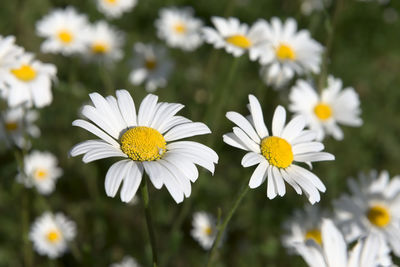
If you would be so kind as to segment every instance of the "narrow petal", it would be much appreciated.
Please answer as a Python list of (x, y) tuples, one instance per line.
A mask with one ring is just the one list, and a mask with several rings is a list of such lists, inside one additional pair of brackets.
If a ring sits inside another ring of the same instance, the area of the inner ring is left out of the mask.
[(233, 131), (234, 133), (241, 141), (242, 142), (254, 152), (259, 153), (261, 153), (260, 148), (260, 146), (252, 140), (246, 135), (244, 131), (237, 127), (233, 127)]
[(137, 126), (137, 118), (135, 106), (134, 102), (131, 96), (127, 90), (117, 90), (116, 93), (117, 98), (120, 111), (125, 121), (128, 126)]
[(112, 197), (114, 197), (116, 194), (124, 177), (125, 177), (127, 171), (130, 166), (131, 160), (123, 160), (115, 163), (111, 166), (107, 172), (105, 180), (105, 189), (107, 196)]
[(232, 146), (243, 150), (250, 151), (251, 149), (244, 144), (235, 134), (231, 132), (223, 135), (223, 141), (227, 144)]
[(256, 132), (253, 127), (247, 119), (240, 114), (236, 112), (227, 112), (226, 115), (226, 117), (234, 123), (246, 133), (252, 140), (258, 144), (261, 142), (260, 138)]
[(143, 100), (139, 108), (138, 117), (138, 125), (141, 126), (149, 126), (149, 121), (153, 118), (155, 110), (157, 103), (158, 97), (152, 94), (148, 94)]
[(330, 161), (335, 159), (335, 158), (332, 154), (325, 152), (317, 152), (319, 153), (315, 153), (299, 154), (294, 156), (294, 161), (301, 162), (311, 162), (326, 161)]
[(286, 192), (286, 190), (284, 182), (281, 174), (278, 168), (272, 168), (273, 178), (274, 176), (275, 183), (277, 190), (279, 196), (284, 196)]
[(281, 106), (279, 105), (275, 110), (273, 117), (272, 126), (272, 130), (273, 136), (281, 136), (282, 130), (283, 130), (286, 119), (286, 113), (285, 109)]
[(257, 164), (266, 159), (261, 155), (257, 153), (253, 152), (249, 152), (243, 157), (241, 163), (243, 167), (249, 167)]
[(207, 134), (211, 133), (210, 129), (203, 123), (197, 122), (193, 122), (195, 123), (188, 123), (182, 124), (172, 128), (172, 129), (167, 132), (164, 136), (165, 140), (168, 142), (193, 136)]
[(260, 138), (263, 138), (269, 135), (268, 130), (264, 122), (263, 114), (262, 111), (261, 106), (258, 100), (255, 96), (251, 95), (249, 95), (250, 112), (253, 119), (253, 124)]
[(267, 161), (265, 160), (259, 164), (253, 173), (250, 179), (249, 183), (249, 187), (252, 188), (256, 188), (260, 186), (265, 180), (267, 175), (267, 169), (269, 165)]
[(156, 189), (160, 189), (163, 185), (163, 181), (162, 176), (163, 175), (162, 171), (159, 166), (155, 161), (150, 161), (148, 162), (144, 161), (142, 163), (145, 171), (149, 177), (152, 183)]
[(289, 141), (289, 142), (297, 137), (305, 127), (305, 118), (302, 116), (297, 116), (291, 120), (282, 131), (281, 137)]
[(137, 164), (132, 161), (130, 163), (130, 167), (126, 174), (126, 175), (123, 181), (123, 184), (120, 195), (122, 201), (127, 203), (130, 202), (135, 195), (142, 180), (143, 172), (143, 168), (141, 164)]
[(269, 166), (268, 169), (268, 179), (267, 192), (267, 196), (270, 200), (271, 199), (275, 198), (277, 194), (276, 190), (273, 176), (272, 171), (273, 166)]

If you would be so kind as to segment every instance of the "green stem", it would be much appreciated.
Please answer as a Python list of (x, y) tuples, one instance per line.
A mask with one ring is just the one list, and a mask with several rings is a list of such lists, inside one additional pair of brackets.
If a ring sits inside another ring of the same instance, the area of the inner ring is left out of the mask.
[(21, 195), (22, 201), (21, 221), (22, 225), (22, 232), (23, 250), (24, 266), (33, 266), (33, 257), (29, 239), (28, 237), (29, 235), (29, 198), (28, 200), (29, 194), (30, 193), (25, 190), (23, 190)]
[(112, 95), (114, 92), (114, 87), (113, 82), (109, 74), (109, 70), (107, 70), (105, 64), (101, 63), (98, 64), (99, 70), (99, 74), (101, 77), (105, 92), (109, 95)]
[(142, 201), (144, 206), (146, 222), (152, 251), (153, 265), (153, 267), (156, 267), (158, 264), (158, 259), (157, 254), (155, 237), (152, 220), (150, 211), (149, 198), (148, 190), (147, 181), (146, 177), (144, 177), (141, 185)]
[(240, 193), (234, 203), (228, 214), (228, 215), (224, 220), (222, 224), (218, 228), (218, 233), (211, 250), (209, 256), (207, 264), (207, 267), (213, 266), (212, 265), (212, 263), (215, 257), (217, 252), (220, 245), (221, 239), (226, 229), (226, 228), (237, 209), (242, 200), (249, 190), (250, 189), (246, 180), (246, 184), (243, 187)]

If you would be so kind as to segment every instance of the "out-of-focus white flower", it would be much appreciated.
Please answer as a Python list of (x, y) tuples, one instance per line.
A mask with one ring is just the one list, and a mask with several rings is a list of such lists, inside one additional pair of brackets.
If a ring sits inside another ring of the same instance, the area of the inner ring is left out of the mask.
[(169, 8), (164, 8), (160, 10), (159, 15), (160, 17), (156, 20), (155, 24), (157, 28), (157, 33), (159, 38), (163, 39), (167, 42), (168, 46), (180, 48), (186, 51), (193, 51), (201, 45), (203, 41), (200, 31), (203, 24), (201, 20), (194, 17), (193, 14), (193, 10), (190, 8), (180, 8), (173, 7)]
[(343, 231), (345, 237), (348, 242), (351, 242), (358, 238), (367, 234), (377, 234), (388, 243), (393, 252), (396, 256), (400, 256), (400, 176), (395, 176), (391, 180), (387, 171), (382, 171), (378, 177), (377, 171), (371, 171), (370, 175), (359, 174), (359, 184), (353, 179), (348, 179), (348, 184), (352, 195), (344, 195), (334, 203), (339, 225)]
[(36, 137), (36, 138), (40, 136), (40, 130), (34, 123), (38, 118), (38, 113), (33, 110), (26, 110), (21, 107), (5, 110), (2, 115), (2, 120), (0, 126), (0, 137), (6, 144), (8, 146), (16, 145), (20, 148), (30, 148), (30, 143), (26, 137)]
[(317, 131), (317, 140), (322, 140), (326, 134), (331, 135), (337, 140), (343, 140), (343, 133), (338, 124), (356, 127), (362, 125), (362, 119), (359, 117), (361, 112), (360, 107), (360, 103), (358, 95), (352, 87), (342, 88), (342, 81), (329, 75), (328, 80), (327, 87), (323, 89), (320, 96), (316, 91), (311, 84), (303, 80), (299, 80), (292, 89), (289, 96), (290, 101), (289, 110), (293, 112), (297, 115), (302, 115), (306, 118), (307, 124), (311, 129)]
[(78, 14), (75, 9), (71, 7), (68, 7), (64, 9), (56, 9), (36, 23), (36, 28), (37, 34), (46, 39), (41, 46), (41, 51), (45, 53), (60, 53), (64, 55), (70, 55), (76, 53), (81, 53), (85, 51), (87, 39), (87, 33), (89, 25), (86, 15)]
[(275, 198), (277, 195), (282, 196), (286, 194), (285, 181), (290, 184), (298, 194), (305, 192), (311, 204), (319, 202), (320, 198), (319, 191), (325, 192), (326, 188), (319, 178), (316, 175), (302, 167), (298, 166), (295, 162), (309, 163), (319, 161), (334, 160), (334, 156), (331, 153), (321, 152), (325, 147), (322, 143), (314, 141), (316, 136), (315, 131), (304, 130), (305, 124), (305, 119), (301, 116), (294, 117), (285, 127), (286, 115), (286, 111), (282, 106), (278, 106), (275, 110), (272, 122), (272, 135), (270, 135), (264, 121), (262, 110), (258, 100), (254, 95), (249, 95), (249, 106), (250, 116), (247, 118), (236, 112), (227, 112), (226, 117), (238, 126), (233, 128), (233, 132), (224, 135), (223, 139), (225, 143), (243, 150), (249, 151), (243, 158), (241, 163), (243, 167), (257, 166), (250, 179), (249, 184), (249, 188), (257, 188), (268, 178), (267, 197), (271, 199)]
[(140, 264), (133, 258), (129, 256), (125, 256), (122, 260), (122, 261), (118, 263), (114, 263), (109, 266), (111, 267), (140, 267)]
[(215, 240), (217, 232), (215, 218), (211, 214), (204, 212), (196, 212), (193, 216), (191, 235), (204, 249), (209, 250), (212, 246)]
[(321, 11), (325, 8), (327, 8), (330, 6), (331, 2), (331, 0), (302, 0), (301, 3), (301, 10), (302, 14), (307, 16), (311, 15), (314, 11)]
[(24, 49), (15, 45), (15, 36), (10, 36), (4, 37), (0, 35), (0, 92), (3, 96), (5, 88), (4, 79), (7, 76), (11, 69), (18, 67), (20, 64), (20, 59), (24, 52)]
[(58, 163), (57, 159), (52, 153), (46, 152), (33, 151), (29, 155), (25, 156), (24, 161), (24, 170), (17, 175), (17, 181), (24, 183), (28, 187), (35, 187), (40, 194), (47, 195), (53, 192), (55, 188), (55, 184), (57, 179), (62, 175), (62, 169), (58, 167)]
[(124, 13), (128, 12), (137, 5), (137, 0), (97, 0), (97, 6), (98, 10), (104, 14), (106, 16), (110, 18), (117, 18), (121, 17)]
[(36, 219), (31, 228), (29, 235), (30, 239), (33, 243), (33, 246), (37, 253), (41, 255), (47, 256), (50, 258), (56, 258), (61, 256), (67, 251), (68, 247), (68, 243), (74, 239), (76, 235), (76, 224), (72, 221), (67, 218), (61, 213), (53, 214), (49, 212), (45, 212), (43, 215)]
[(167, 55), (167, 51), (164, 47), (156, 45), (149, 44), (137, 43), (134, 47), (134, 51), (135, 53), (133, 63), (133, 69), (130, 74), (129, 77), (130, 82), (135, 85), (139, 85), (145, 82), (145, 87), (147, 92), (154, 92), (158, 88), (165, 87), (167, 84), (167, 80), (173, 67), (173, 63), (169, 59)]

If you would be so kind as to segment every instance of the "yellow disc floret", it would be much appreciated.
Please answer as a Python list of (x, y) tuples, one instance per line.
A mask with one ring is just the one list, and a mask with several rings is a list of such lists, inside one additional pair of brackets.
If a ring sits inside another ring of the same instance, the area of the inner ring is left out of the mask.
[(184, 34), (186, 31), (187, 30), (186, 25), (180, 22), (178, 24), (177, 22), (174, 26), (174, 29), (176, 33), (180, 34)]
[(19, 68), (17, 69), (12, 69), (11, 72), (15, 77), (22, 81), (27, 82), (31, 81), (36, 78), (36, 74), (37, 76), (35, 69), (33, 69), (30, 65), (24, 64)]
[(242, 35), (233, 35), (231, 36), (226, 38), (225, 41), (231, 44), (244, 49), (248, 49), (252, 44), (251, 40), (249, 40), (246, 36)]
[(284, 139), (279, 137), (272, 136), (264, 138), (261, 142), (261, 152), (264, 157), (268, 160), (269, 164), (279, 168), (285, 168), (291, 165), (294, 158), (291, 145)]
[(72, 33), (68, 30), (60, 30), (57, 35), (59, 39), (62, 43), (68, 44), (72, 42), (73, 41), (73, 37)]
[(312, 229), (308, 231), (307, 231), (305, 235), (305, 239), (308, 240), (314, 240), (317, 244), (321, 245), (322, 243), (322, 238), (321, 231), (318, 229)]
[(119, 1), (117, 0), (106, 0), (104, 1), (110, 4), (114, 4), (113, 5), (117, 3)]
[(296, 58), (296, 54), (293, 49), (289, 46), (285, 44), (280, 44), (276, 50), (276, 56), (281, 60), (295, 60)]
[(391, 216), (389, 211), (385, 206), (381, 205), (375, 205), (371, 207), (370, 207), (367, 213), (367, 217), (370, 222), (374, 225), (378, 227), (384, 227), (388, 225), (391, 219)]
[(155, 58), (149, 58), (145, 60), (145, 65), (146, 69), (150, 70), (151, 71), (155, 69), (157, 65), (157, 60), (156, 62)]
[(10, 132), (14, 131), (18, 129), (18, 124), (17, 122), (9, 121), (11, 122), (6, 122), (5, 125), (5, 129)]
[(48, 175), (48, 171), (47, 170), (42, 168), (39, 168), (34, 171), (34, 178), (38, 180), (42, 180), (46, 179)]
[(94, 42), (91, 47), (92, 52), (96, 54), (104, 54), (108, 52), (109, 50), (109, 46), (106, 44), (102, 42)]
[(204, 232), (207, 236), (211, 236), (213, 232), (212, 228), (209, 226), (208, 226), (204, 228)]
[(61, 237), (62, 237), (60, 232), (56, 229), (49, 231), (46, 235), (47, 240), (52, 243), (58, 243), (56, 242), (60, 241)]
[(121, 149), (126, 155), (133, 160), (138, 161), (151, 161), (155, 160), (160, 159), (166, 150), (166, 142), (162, 134), (156, 130), (152, 128), (143, 126), (139, 126), (130, 129), (125, 132), (120, 139)]
[(314, 112), (317, 117), (321, 120), (323, 121), (329, 119), (331, 116), (332, 118), (332, 111), (331, 107), (327, 104), (323, 103), (318, 103), (314, 108)]

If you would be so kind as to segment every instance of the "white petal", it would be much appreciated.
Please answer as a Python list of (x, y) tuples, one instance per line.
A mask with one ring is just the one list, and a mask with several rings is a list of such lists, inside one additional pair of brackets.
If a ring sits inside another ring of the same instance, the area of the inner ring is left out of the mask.
[(302, 193), (302, 191), (300, 187), (296, 182), (284, 169), (280, 169), (281, 174), (284, 180), (288, 183), (293, 187), (297, 194), (301, 195)]
[(281, 106), (279, 105), (275, 110), (273, 117), (272, 126), (272, 130), (273, 136), (281, 136), (282, 130), (283, 130), (286, 119), (286, 113), (285, 109)]
[(223, 135), (223, 141), (227, 144), (232, 146), (243, 150), (250, 151), (251, 149), (246, 146), (234, 133), (228, 133)]
[(281, 196), (285, 195), (286, 192), (285, 185), (280, 172), (278, 168), (272, 168), (272, 172), (274, 179), (277, 191), (279, 196)]
[(322, 182), (316, 175), (309, 171), (303, 168), (296, 165), (291, 165), (292, 170), (299, 173), (302, 176), (311, 181), (312, 184), (318, 189), (322, 192), (326, 192), (326, 188)]
[(255, 96), (251, 95), (249, 95), (250, 110), (253, 121), (254, 126), (260, 138), (263, 138), (269, 135), (268, 130), (264, 122), (264, 120), (262, 110), (260, 104), (258, 100)]
[(114, 147), (119, 148), (120, 146), (118, 142), (116, 141), (111, 137), (96, 126), (89, 122), (84, 120), (79, 119), (72, 122), (73, 127), (74, 126), (77, 126), (82, 128), (90, 132), (107, 142), (114, 146)]
[(260, 148), (261, 147), (257, 144), (247, 136), (243, 130), (237, 127), (233, 127), (233, 131), (234, 133), (240, 140), (242, 142), (254, 152), (259, 153), (261, 153)]
[(236, 112), (227, 112), (226, 115), (226, 117), (234, 123), (244, 131), (252, 140), (258, 144), (261, 142), (260, 138), (256, 132), (253, 127), (247, 119), (240, 114)]
[(268, 169), (268, 177), (267, 192), (267, 196), (270, 200), (271, 199), (275, 198), (277, 194), (276, 190), (273, 176), (272, 172), (272, 168), (274, 168), (274, 166), (269, 166)]
[(204, 157), (216, 163), (218, 162), (218, 156), (215, 151), (208, 147), (200, 143), (195, 142), (191, 141), (180, 141), (168, 144), (167, 149), (168, 149), (176, 151), (185, 151), (189, 153), (200, 154), (204, 155)]
[(310, 142), (306, 143), (300, 143), (293, 146), (292, 149), (294, 155), (299, 154), (301, 154), (313, 152), (318, 152), (323, 150), (324, 149), (324, 145), (322, 143), (318, 142)]
[(105, 180), (105, 188), (107, 196), (111, 197), (115, 196), (122, 181), (126, 174), (126, 173), (130, 166), (131, 160), (123, 160), (115, 163), (111, 166), (107, 172)]
[(123, 181), (123, 184), (120, 195), (122, 201), (126, 203), (130, 202), (132, 200), (136, 193), (141, 182), (143, 174), (143, 169), (142, 165), (136, 163), (132, 161), (131, 160), (130, 166)]
[(256, 188), (258, 187), (264, 182), (267, 175), (267, 168), (269, 165), (267, 161), (265, 160), (259, 164), (253, 173), (250, 179), (249, 183), (249, 187), (252, 188)]
[(127, 90), (118, 90), (117, 89), (116, 94), (118, 100), (118, 104), (122, 115), (125, 121), (128, 126), (137, 126), (137, 118), (134, 101), (133, 100), (131, 96)]
[(120, 131), (123, 129), (119, 129), (112, 124), (110, 124), (110, 120), (106, 119), (105, 120), (106, 115), (99, 113), (97, 109), (92, 106), (87, 105), (83, 107), (82, 111), (82, 115), (83, 115), (94, 123), (108, 134), (117, 139), (119, 138)]
[(289, 141), (289, 142), (297, 137), (305, 127), (305, 118), (302, 116), (297, 116), (291, 120), (286, 126), (282, 132), (281, 137)]
[(151, 161), (147, 162), (146, 161), (142, 162), (144, 168), (152, 183), (156, 189), (160, 189), (162, 187), (163, 183), (163, 178), (162, 180), (163, 175), (162, 171), (159, 166), (155, 161)]
[(294, 161), (303, 162), (308, 162), (327, 161), (334, 160), (335, 158), (332, 154), (324, 152), (317, 152), (319, 153), (315, 153), (299, 154), (294, 156)]
[(152, 119), (154, 115), (158, 97), (152, 94), (148, 94), (143, 100), (139, 108), (138, 117), (138, 125), (141, 126), (149, 126), (149, 123)]
[(197, 122), (193, 122), (195, 123), (188, 123), (182, 124), (172, 128), (172, 129), (167, 132), (164, 136), (165, 140), (168, 142), (193, 136), (207, 134), (211, 133), (210, 129), (203, 123)]
[[(191, 187), (190, 180), (187, 178), (185, 176), (181, 171), (172, 164), (162, 159), (158, 161), (159, 164), (163, 166), (166, 170), (170, 172), (171, 176), (174, 180), (175, 178), (175, 183), (180, 186), (181, 189), (184, 193), (186, 197), (189, 197), (191, 193)], [(169, 178), (166, 177), (164, 180)]]
[(322, 223), (322, 231), (323, 248), (326, 258), (328, 266), (347, 266), (347, 247), (344, 239), (342, 235), (336, 227), (331, 220), (325, 219)]
[(241, 163), (243, 167), (249, 167), (257, 164), (266, 159), (261, 155), (257, 153), (253, 152), (249, 152), (243, 157)]

